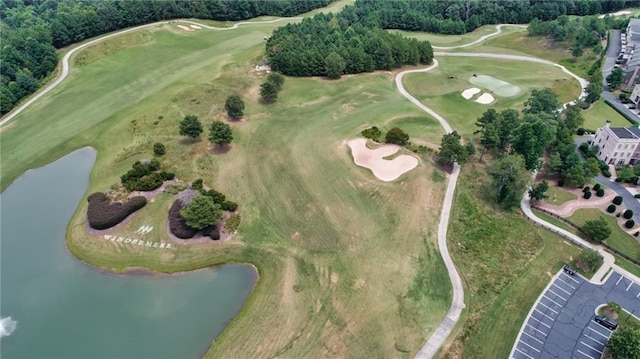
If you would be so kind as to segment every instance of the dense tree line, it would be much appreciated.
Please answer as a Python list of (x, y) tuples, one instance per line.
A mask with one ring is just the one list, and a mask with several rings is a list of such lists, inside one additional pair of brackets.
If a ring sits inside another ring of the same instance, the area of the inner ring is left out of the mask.
[[(490, 171), (493, 180), (494, 196), (497, 203), (506, 208), (514, 207), (518, 204), (533, 171), (541, 169), (545, 153), (551, 153), (544, 169), (547, 173), (559, 176), (567, 185), (580, 186), (589, 178), (598, 174), (600, 170), (598, 161), (593, 159), (582, 160), (573, 141), (573, 135), (582, 125), (584, 120), (577, 106), (569, 106), (561, 112), (557, 94), (548, 88), (533, 90), (530, 98), (526, 101), (524, 110), (520, 113), (512, 109), (507, 109), (499, 112), (494, 109), (487, 110), (476, 122), (478, 129), (474, 134), (479, 135), (479, 141), (483, 148), (483, 154), (490, 151), (497, 159)], [(538, 189), (543, 199), (544, 190)]]
[(263, 15), (284, 16), (294, 16), (329, 4), (334, 0), (216, 0), (194, 1), (164, 0), (142, 1), (118, 0), (0, 0), (0, 31), (2, 35), (0, 58), (2, 69), (0, 76), (0, 113), (4, 114), (10, 111), (16, 103), (26, 96), (36, 91), (42, 80), (52, 72), (57, 63), (56, 48), (60, 48), (94, 36), (124, 28), (156, 21), (178, 18), (195, 18), (219, 20), (241, 20)]
[(304, 19), (300, 24), (289, 24), (276, 30), (268, 41), (266, 48), (270, 64), (273, 70), (294, 76), (328, 76), (335, 78), (344, 73), (358, 73), (397, 68), (406, 64), (431, 63), (433, 56), (433, 51), (429, 42), (406, 38), (400, 35), (389, 33), (379, 28), (365, 26), (359, 22), (350, 20), (341, 13), (337, 15), (329, 14), (318, 14), (312, 18)]
[(451, 0), (447, 1), (429, 0), (418, 1), (406, 0), (387, 1), (383, 0), (357, 0), (353, 7), (347, 7), (343, 10), (342, 15), (352, 20), (358, 19), (363, 24), (378, 28), (433, 32), (448, 34), (460, 34), (471, 31), (480, 26), (488, 24), (515, 23), (519, 24), (528, 23), (536, 18), (543, 21), (552, 20), (562, 15), (575, 15), (584, 16), (612, 12), (629, 7), (640, 6), (640, 1), (578, 0)]

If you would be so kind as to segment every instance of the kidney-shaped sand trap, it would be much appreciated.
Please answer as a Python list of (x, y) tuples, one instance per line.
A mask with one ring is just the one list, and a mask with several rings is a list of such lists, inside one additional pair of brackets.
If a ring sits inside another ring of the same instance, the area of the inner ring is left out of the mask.
[(389, 161), (383, 158), (389, 156), (399, 151), (400, 147), (396, 145), (388, 144), (382, 145), (375, 149), (370, 149), (366, 146), (367, 140), (362, 138), (358, 138), (347, 141), (348, 146), (351, 148), (352, 154), (356, 165), (370, 169), (377, 178), (383, 181), (392, 181), (398, 178), (403, 174), (415, 168), (418, 164), (418, 158), (408, 155), (400, 155)]
[(504, 81), (498, 79), (491, 76), (483, 75), (478, 75), (476, 76), (472, 76), (469, 81), (475, 85), (481, 86), (490, 90), (499, 96), (508, 97), (517, 95), (520, 91), (519, 87)]
[(494, 97), (490, 94), (488, 93), (484, 93), (476, 99), (475, 102), (482, 104), (489, 104), (493, 102), (494, 101)]
[(482, 91), (478, 88), (468, 88), (462, 92), (462, 96), (466, 99), (468, 100), (472, 98), (473, 96)]

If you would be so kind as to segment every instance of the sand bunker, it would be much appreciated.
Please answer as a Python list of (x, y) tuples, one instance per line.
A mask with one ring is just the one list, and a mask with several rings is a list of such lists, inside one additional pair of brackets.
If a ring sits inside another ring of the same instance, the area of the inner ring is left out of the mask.
[(197, 29), (195, 30), (200, 29), (201, 29), (201, 27), (197, 25), (193, 25), (193, 24), (189, 26), (193, 29)]
[(195, 30), (187, 26), (182, 25), (178, 25), (176, 26), (183, 30), (188, 31), (193, 31)]
[(463, 97), (468, 100), (472, 98), (473, 96), (482, 91), (478, 88), (470, 88), (463, 91), (462, 94)]
[(490, 90), (499, 96), (508, 97), (516, 95), (520, 92), (520, 88), (507, 82), (498, 79), (491, 76), (483, 75), (479, 75), (473, 76), (468, 80), (473, 84), (486, 88)]
[(354, 161), (356, 165), (370, 169), (377, 178), (387, 182), (392, 181), (398, 178), (403, 174), (415, 168), (418, 164), (418, 158), (408, 155), (400, 155), (389, 161), (383, 158), (395, 154), (400, 148), (398, 145), (386, 144), (374, 149), (370, 149), (366, 147), (367, 140), (363, 138), (358, 138), (347, 141), (348, 146), (351, 148)]
[(487, 93), (484, 93), (476, 99), (475, 102), (482, 104), (488, 104), (492, 103), (495, 99), (494, 98), (491, 94)]

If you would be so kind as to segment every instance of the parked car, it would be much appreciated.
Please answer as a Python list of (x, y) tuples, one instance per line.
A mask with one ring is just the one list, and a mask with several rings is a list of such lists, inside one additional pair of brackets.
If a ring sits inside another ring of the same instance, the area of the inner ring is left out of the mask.
[(600, 315), (596, 315), (594, 319), (595, 321), (606, 328), (613, 330), (615, 330), (616, 329), (618, 325), (616, 321), (605, 316)]
[(576, 271), (572, 268), (566, 265), (563, 268), (564, 272), (568, 274), (573, 276), (574, 274), (575, 276)]

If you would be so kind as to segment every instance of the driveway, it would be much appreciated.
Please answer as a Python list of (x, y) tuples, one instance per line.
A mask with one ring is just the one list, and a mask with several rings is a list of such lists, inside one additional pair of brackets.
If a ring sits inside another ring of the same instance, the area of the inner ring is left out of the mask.
[(602, 285), (593, 284), (579, 275), (570, 276), (561, 269), (542, 293), (532, 308), (522, 327), (509, 358), (522, 359), (555, 358), (573, 358), (600, 359), (612, 331), (592, 321), (597, 308), (604, 303), (615, 302), (637, 317), (640, 312), (640, 283), (635, 282), (614, 270)]

